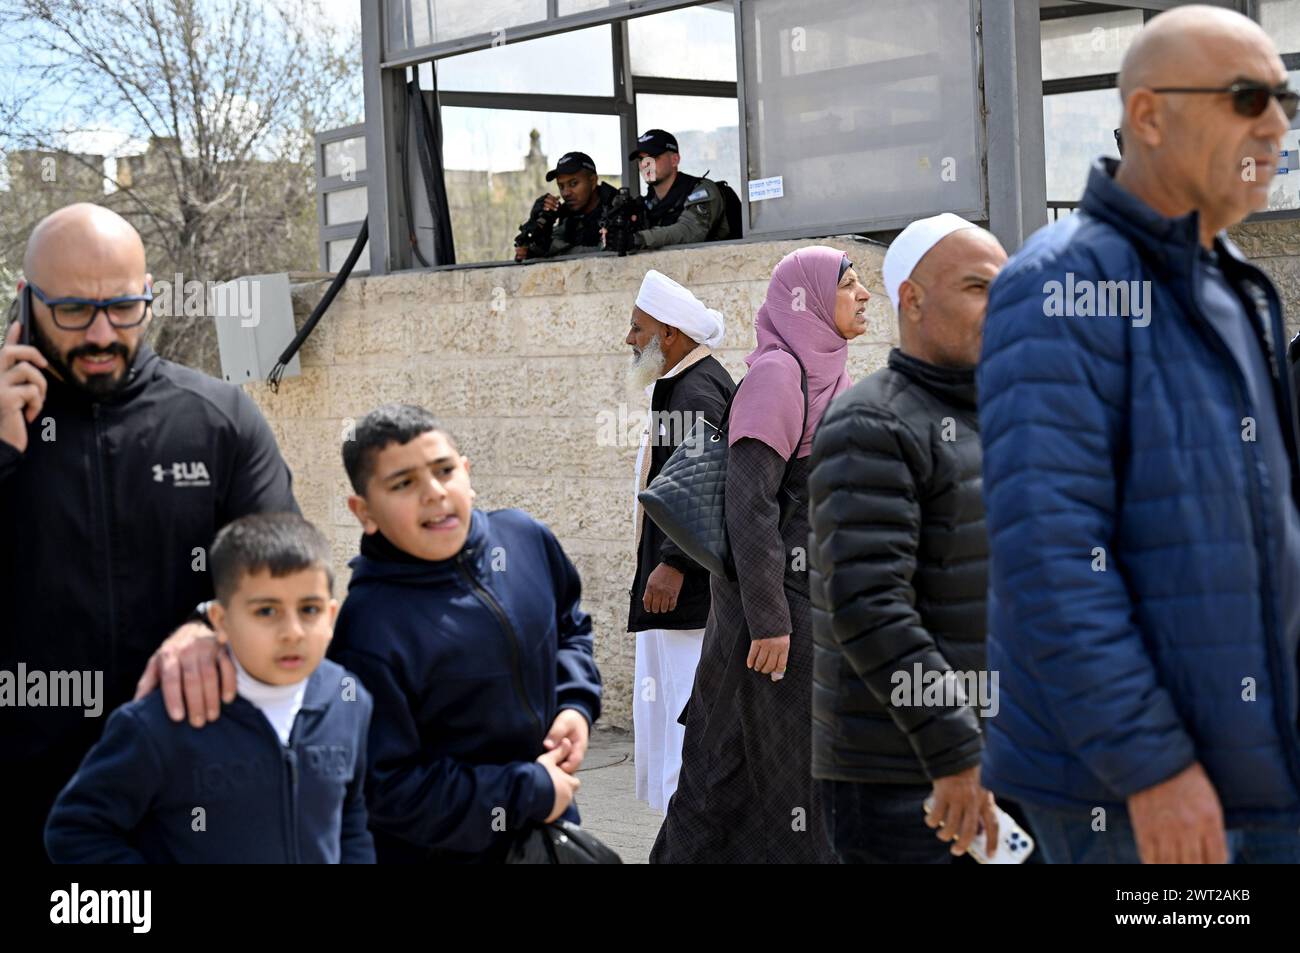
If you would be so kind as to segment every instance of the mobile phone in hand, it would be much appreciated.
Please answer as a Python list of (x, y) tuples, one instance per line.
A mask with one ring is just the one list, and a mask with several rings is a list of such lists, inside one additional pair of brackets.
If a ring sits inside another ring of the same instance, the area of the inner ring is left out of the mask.
[(30, 323), (32, 319), (31, 310), (31, 292), (30, 285), (25, 284), (19, 296), (19, 316), (20, 330), (19, 343), (25, 345), (31, 344), (31, 336)]
[[(1024, 863), (1034, 849), (1034, 841), (1010, 815), (995, 805), (999, 832), (998, 841), (994, 855), (990, 858), (986, 852), (987, 837), (982, 822), (977, 834), (966, 852), (979, 863), (999, 865)], [(925, 800), (923, 807), (926, 814), (931, 812), (933, 804), (933, 795)]]

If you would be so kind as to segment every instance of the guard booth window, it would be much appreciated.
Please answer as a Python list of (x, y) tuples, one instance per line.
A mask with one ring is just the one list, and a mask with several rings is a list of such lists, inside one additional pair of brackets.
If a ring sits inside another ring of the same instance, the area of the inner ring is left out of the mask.
[(1118, 156), (1114, 133), (1121, 121), (1121, 104), (1115, 81), (1123, 56), (1143, 26), (1145, 13), (1137, 8), (1079, 15), (1071, 5), (1045, 8), (1041, 28), (1041, 50), (1044, 87), (1043, 108), (1046, 186), (1049, 221), (1071, 213), (1082, 196), (1093, 161), (1099, 156)]
[[(557, 191), (544, 175), (565, 152), (582, 151), (594, 158), (601, 181), (638, 192), (644, 189), (626, 155), (638, 133), (652, 127), (669, 129), (679, 138), (684, 171), (726, 180), (740, 191), (739, 138), (733, 5), (727, 1), (651, 14), (619, 24), (598, 26), (436, 59), (438, 99), (442, 106), (444, 174), (458, 263), (512, 260), (513, 239), (539, 194)], [(423, 89), (435, 86), (427, 63), (420, 68)], [(627, 63), (626, 84), (618, 83), (620, 63)]]
[(513, 258), (513, 239), (536, 198), (545, 192), (557, 192), (554, 182), (545, 182), (545, 175), (566, 150), (586, 151), (595, 161), (600, 179), (616, 187), (622, 183), (618, 117), (572, 113), (443, 107), (445, 180), (458, 263), (501, 261)]
[(979, 221), (987, 218), (982, 163), (979, 87), (976, 64), (975, 5), (967, 0), (880, 0), (866, 5), (857, 0), (750, 0), (741, 5), (744, 56), (743, 98), (746, 111), (750, 234), (791, 238), (817, 228), (823, 234), (898, 228), (919, 217), (949, 210)]
[[(1046, 193), (1049, 221), (1072, 213), (1084, 191), (1091, 163), (1099, 156), (1119, 155), (1113, 132), (1122, 121), (1122, 106), (1116, 84), (1123, 57), (1145, 22), (1170, 5), (1162, 0), (1112, 0), (1107, 4), (1048, 0), (1040, 0)], [(1256, 17), (1280, 50), (1293, 87), (1300, 81), (1300, 0), (1225, 0), (1225, 4)], [(1300, 208), (1300, 132), (1298, 119), (1284, 138), (1282, 168), (1271, 184), (1268, 209), (1251, 218), (1293, 217)]]
[[(1273, 39), (1283, 57), (1292, 89), (1300, 86), (1300, 0), (1260, 0), (1258, 10), (1260, 23)], [(1257, 214), (1255, 218), (1291, 218), (1300, 210), (1300, 115), (1284, 136), (1278, 171), (1270, 187), (1268, 210)]]

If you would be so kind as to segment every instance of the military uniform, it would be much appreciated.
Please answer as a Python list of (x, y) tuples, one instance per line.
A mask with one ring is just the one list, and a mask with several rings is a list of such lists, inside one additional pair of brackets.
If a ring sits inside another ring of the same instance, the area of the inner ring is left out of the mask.
[[(551, 228), (534, 230), (532, 240), (525, 244), (523, 239), (530, 224), (521, 225), (521, 234), (516, 239), (516, 247), (523, 246), (529, 259), (596, 253), (603, 250), (600, 231), (603, 212), (617, 197), (618, 191), (606, 183), (596, 183), (596, 205), (587, 213), (577, 213), (562, 203)], [(587, 153), (575, 151), (564, 154), (557, 163), (556, 168), (547, 172), (545, 178), (548, 183), (560, 176), (582, 172), (597, 173), (596, 165)], [(544, 194), (534, 204), (530, 213), (530, 223), (536, 223), (543, 213)]]
[[(633, 247), (639, 249), (653, 249), (671, 245), (731, 238), (731, 229), (726, 213), (726, 200), (718, 185), (706, 178), (693, 176), (678, 171), (671, 187), (661, 200), (651, 187), (642, 201), (646, 211), (644, 228), (633, 235)], [(676, 137), (661, 129), (651, 129), (638, 138), (636, 145), (628, 155), (629, 160), (638, 160), (642, 157), (659, 157), (665, 152), (679, 153)]]
[[(618, 194), (616, 189), (607, 183), (602, 182), (597, 185), (598, 202), (587, 214), (570, 213), (563, 205), (553, 227), (528, 246), (528, 258), (558, 257), (562, 255), (589, 254), (602, 251), (600, 229), (602, 213)], [(535, 220), (540, 213), (543, 199), (539, 198), (532, 208), (531, 217)]]
[(646, 228), (635, 234), (633, 241), (636, 248), (652, 249), (670, 245), (724, 239), (731, 237), (723, 193), (713, 181), (679, 172), (672, 187), (662, 200), (658, 200), (652, 188), (644, 200), (646, 208)]

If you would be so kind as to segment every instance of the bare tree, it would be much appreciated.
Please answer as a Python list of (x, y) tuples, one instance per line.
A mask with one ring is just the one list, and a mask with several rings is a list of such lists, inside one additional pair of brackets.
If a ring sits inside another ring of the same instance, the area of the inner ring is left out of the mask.
[[(0, 42), (22, 52), (18, 82), (0, 88), (0, 146), (25, 158), (53, 156), (65, 171), (50, 178), (25, 174), (16, 182), (10, 160), (10, 190), (0, 194), (0, 274), (16, 267), (27, 232), (39, 217), (70, 199), (89, 179), (108, 178), (110, 192), (94, 198), (122, 213), (141, 231), (156, 280), (223, 281), (244, 274), (316, 268), (317, 258), (312, 135), (318, 130), (357, 121), (361, 115), (359, 39), (332, 29), (317, 0), (0, 0)], [(162, 354), (215, 371), (215, 335), (210, 321), (175, 317), (154, 320), (154, 344)], [(72, 150), (77, 134), (108, 127), (149, 145), (143, 156), (118, 162), (115, 171), (95, 167), (102, 159)]]

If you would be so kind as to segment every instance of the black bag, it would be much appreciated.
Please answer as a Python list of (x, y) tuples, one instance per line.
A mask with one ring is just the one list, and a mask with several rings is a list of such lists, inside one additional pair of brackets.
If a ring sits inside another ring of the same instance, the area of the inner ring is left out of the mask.
[(622, 864), (621, 858), (611, 849), (594, 836), (569, 821), (560, 820), (553, 823), (535, 825), (526, 834), (513, 844), (505, 860), (506, 864)]
[[(646, 513), (685, 555), (712, 574), (734, 580), (736, 576), (726, 529), (724, 501), (728, 458), (727, 427), (731, 404), (740, 389), (739, 385), (726, 404), (720, 428), (699, 416), (686, 439), (671, 454), (659, 473), (637, 496)], [(789, 487), (789, 474), (807, 423), (808, 401), (806, 372), (799, 361), (804, 402), (804, 424), (794, 450), (787, 462), (781, 485), (779, 527), (783, 530), (802, 497)]]
[(743, 224), (740, 198), (724, 179), (715, 183), (718, 187), (724, 200), (725, 216), (728, 223), (729, 231), (728, 241), (743, 238)]

